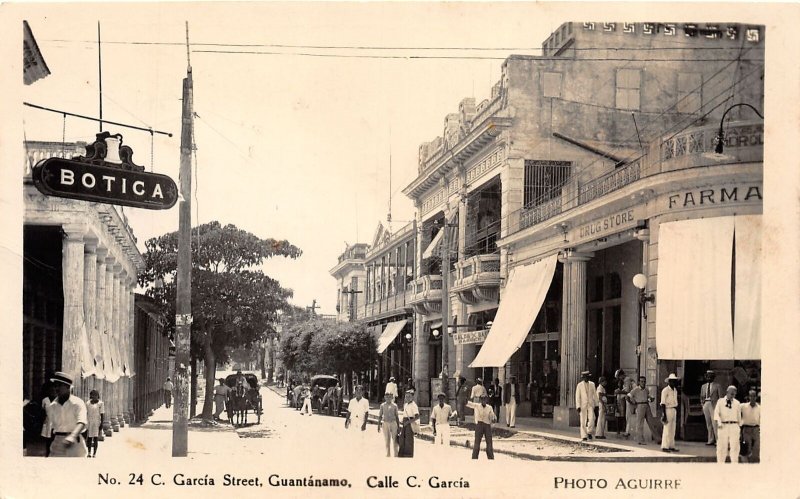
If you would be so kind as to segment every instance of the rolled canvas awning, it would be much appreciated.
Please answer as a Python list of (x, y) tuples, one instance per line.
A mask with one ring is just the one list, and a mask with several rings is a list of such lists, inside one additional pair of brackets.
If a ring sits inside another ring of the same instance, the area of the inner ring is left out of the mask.
[(656, 342), (658, 357), (665, 360), (688, 359), (732, 359), (734, 354), (733, 341), (731, 290), (734, 217), (716, 217), (660, 223), (658, 231), (658, 264), (657, 287)]
[(435, 251), (437, 252), (443, 238), (444, 229), (440, 229), (437, 233), (433, 238), (430, 243), (424, 251), (422, 255), (422, 259), (427, 259), (433, 256)]
[[(448, 226), (455, 225), (455, 223), (458, 212), (454, 211), (446, 222), (446, 226), (439, 230), (425, 250), (423, 252), (422, 259), (427, 259), (433, 256), (441, 256), (441, 250), (444, 233)], [(453, 227), (449, 242), (450, 250), (454, 252), (458, 249), (458, 227)]]
[(494, 321), (487, 338), (476, 357), (469, 367), (502, 367), (524, 341), (543, 303), (553, 278), (557, 262), (557, 255), (553, 255), (533, 264), (516, 267), (511, 271)]
[(761, 215), (735, 216), (735, 301), (733, 346), (735, 359), (746, 360), (752, 360), (761, 359), (760, 345), (761, 339), (761, 238), (762, 231)]
[(387, 324), (378, 341), (377, 350), (378, 353), (383, 353), (388, 347), (403, 328), (407, 322), (407, 320), (399, 320)]

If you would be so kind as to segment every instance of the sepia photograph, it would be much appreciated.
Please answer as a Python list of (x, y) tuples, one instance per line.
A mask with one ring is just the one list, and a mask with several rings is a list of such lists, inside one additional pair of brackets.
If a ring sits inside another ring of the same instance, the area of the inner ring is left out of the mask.
[(800, 21), (797, 5), (653, 3), (399, 2), (147, 2), (0, 4), (4, 53), (13, 62), (3, 80), (2, 181), (3, 365), (3, 460), (11, 464), (0, 476), (0, 497), (190, 496), (371, 497), (376, 494), (428, 497), (724, 496), (726, 484), (743, 493), (797, 498), (800, 484), (791, 482), (791, 417), (800, 407), (789, 395), (799, 341), (790, 332), (798, 313), (797, 63), (792, 22)]

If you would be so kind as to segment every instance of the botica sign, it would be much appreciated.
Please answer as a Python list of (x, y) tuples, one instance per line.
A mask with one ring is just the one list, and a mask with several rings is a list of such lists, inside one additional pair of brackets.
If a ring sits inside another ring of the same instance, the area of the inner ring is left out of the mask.
[(105, 140), (111, 141), (114, 148), (117, 144), (108, 132), (98, 134), (98, 141), (87, 147), (87, 157), (77, 157), (72, 159), (50, 158), (42, 161), (33, 168), (32, 177), (35, 185), (39, 191), (46, 195), (147, 209), (169, 209), (178, 201), (178, 188), (170, 177), (164, 175), (144, 172), (144, 168), (133, 164), (130, 160), (132, 152), (128, 146), (120, 147), (119, 163), (107, 157), (108, 149)]

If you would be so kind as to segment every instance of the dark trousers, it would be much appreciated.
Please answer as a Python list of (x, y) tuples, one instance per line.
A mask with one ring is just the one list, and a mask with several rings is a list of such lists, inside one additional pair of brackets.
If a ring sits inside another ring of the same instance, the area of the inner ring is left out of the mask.
[(747, 462), (756, 463), (760, 462), (760, 427), (744, 426), (742, 428), (741, 438), (749, 445), (749, 453), (747, 457)]
[(492, 399), (491, 405), (492, 405), (495, 415), (495, 416), (499, 422), (500, 415), (501, 401), (500, 399), (499, 399)]
[(164, 390), (164, 401), (166, 408), (170, 408), (171, 407), (172, 393), (171, 391)]
[(472, 454), (472, 459), (478, 459), (481, 441), (485, 436), (486, 444), (486, 452), (488, 459), (494, 459), (492, 440), (492, 426), (486, 423), (480, 422), (476, 425), (475, 435), (475, 439)]

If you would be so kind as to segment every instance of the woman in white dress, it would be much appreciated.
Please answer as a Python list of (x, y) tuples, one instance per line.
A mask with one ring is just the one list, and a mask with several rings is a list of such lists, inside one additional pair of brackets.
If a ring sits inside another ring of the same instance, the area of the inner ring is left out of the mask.
[(102, 430), (102, 425), (104, 417), (104, 404), (100, 399), (98, 390), (90, 390), (90, 399), (86, 405), (87, 409), (87, 416), (88, 422), (86, 431), (87, 433), (87, 446), (88, 448), (87, 457), (96, 457), (98, 445), (98, 439), (99, 435)]

